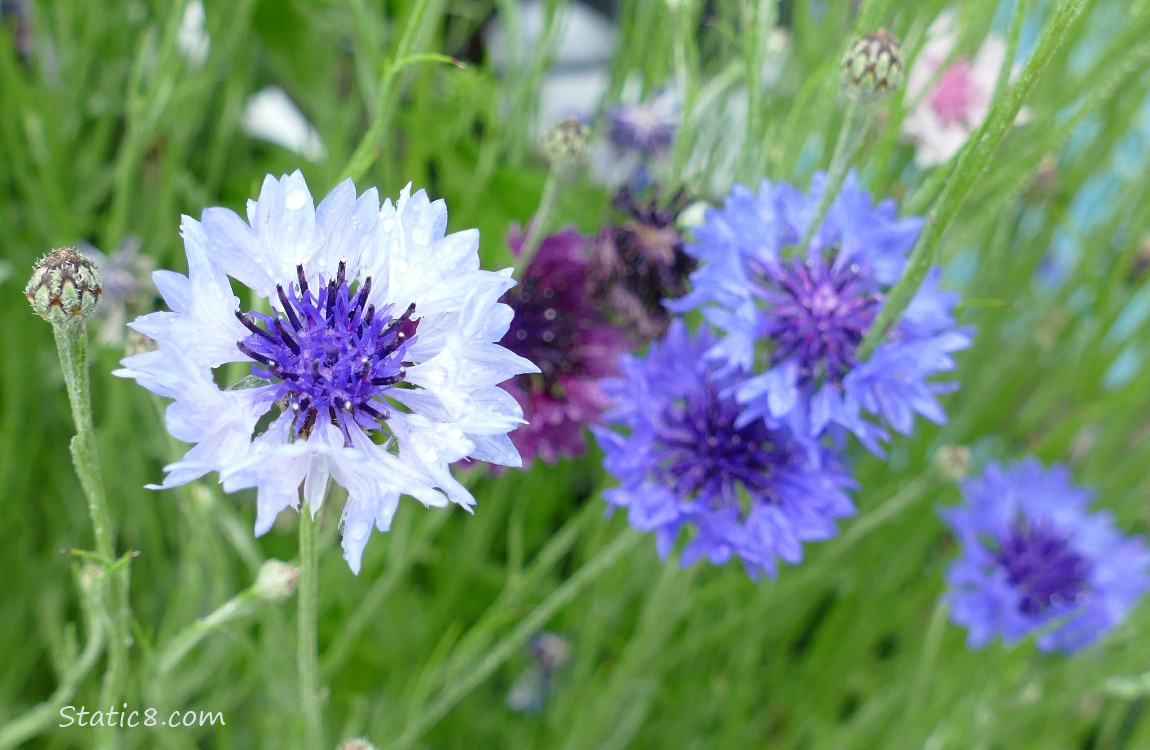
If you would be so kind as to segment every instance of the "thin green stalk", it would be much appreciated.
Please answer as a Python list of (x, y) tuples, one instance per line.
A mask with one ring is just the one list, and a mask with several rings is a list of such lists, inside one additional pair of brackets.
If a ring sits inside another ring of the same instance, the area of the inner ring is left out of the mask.
[(597, 522), (602, 516), (602, 509), (592, 502), (588, 502), (577, 514), (568, 519), (564, 526), (551, 536), (545, 545), (532, 560), (530, 566), (516, 578), (509, 577), (500, 593), (484, 614), (454, 648), (451, 660), (443, 668), (439, 679), (445, 683), (450, 682), (465, 671), (466, 667), (472, 660), (472, 653), (480, 649), (488, 633), (504, 622), (508, 612), (515, 611), (524, 595), (534, 590), (545, 574), (551, 571), (569, 551), (590, 524)]
[(385, 571), (364, 594), (358, 605), (348, 616), (339, 633), (325, 653), (320, 669), (322, 678), (331, 679), (342, 668), (368, 628), (376, 619), (390, 593), (409, 571), (423, 553), (428, 543), (445, 523), (450, 514), (441, 512), (426, 514), (422, 517), (418, 530), (408, 539), (408, 534), (394, 539), (394, 530)]
[(698, 65), (698, 52), (695, 46), (696, 35), (693, 28), (695, 15), (693, 0), (685, 1), (667, 5), (674, 18), (676, 31), (672, 35), (675, 73), (682, 96), (682, 111), (680, 122), (672, 148), (670, 184), (672, 191), (684, 183), (684, 174), (695, 142), (694, 133), (697, 101), (700, 88)]
[(471, 669), (463, 677), (449, 685), (432, 704), (422, 711), (390, 746), (397, 750), (412, 746), (424, 732), (435, 724), (515, 653), (560, 609), (574, 598), (601, 575), (610, 569), (643, 538), (642, 534), (629, 528), (554, 591)]
[(326, 746), (324, 742), (318, 663), (317, 628), (318, 564), (317, 544), (318, 522), (313, 516), (310, 508), (302, 505), (299, 523), (300, 572), (297, 624), (297, 665), (300, 706), (304, 714), (306, 746), (309, 750), (324, 750)]
[(983, 125), (971, 137), (959, 155), (957, 165), (942, 192), (909, 258), (903, 276), (893, 288), (858, 350), (859, 360), (866, 360), (883, 339), (913, 298), (934, 262), (935, 247), (941, 235), (950, 224), (967, 193), (1014, 122), (1025, 101), (1066, 36), (1085, 15), (1084, 11), (1094, 0), (1063, 0), (1055, 12), (1049, 26), (1015, 85), (995, 102)]
[(445, 0), (417, 0), (391, 57), (387, 62), (378, 87), (376, 100), (378, 104), (376, 115), (343, 171), (343, 178), (360, 179), (372, 165), (378, 157), (394, 111), (393, 100), (397, 93), (396, 83), (400, 72), (409, 65), (425, 61), (442, 61), (460, 64), (449, 56), (434, 54), (412, 54), (411, 50), (425, 34), (428, 26), (442, 15)]
[(83, 651), (48, 699), (7, 724), (0, 726), (0, 750), (9, 750), (18, 746), (47, 729), (57, 725), (60, 719), (60, 710), (71, 702), (80, 684), (95, 666), (105, 646), (105, 630), (98, 612), (100, 608), (99, 598), (95, 593), (102, 588), (99, 583), (89, 588), (82, 586), (81, 607), (88, 633), (88, 640)]
[[(744, 28), (748, 30), (743, 39), (743, 60), (745, 71), (747, 110), (745, 144), (761, 143), (765, 135), (763, 126), (765, 107), (763, 101), (763, 87), (761, 79), (769, 38), (775, 22), (775, 4), (748, 0), (742, 4), (741, 12)], [(737, 174), (740, 180), (754, 182), (761, 174), (763, 149), (746, 148)]]
[(926, 473), (917, 477), (898, 491), (895, 495), (878, 507), (867, 512), (850, 526), (845, 532), (821, 558), (795, 572), (799, 580), (816, 579), (825, 574), (828, 567), (833, 563), (842, 559), (843, 555), (876, 530), (897, 518), (924, 496), (938, 481), (934, 473)]
[(788, 254), (792, 255), (797, 252), (804, 252), (821, 225), (846, 177), (854, 155), (866, 132), (868, 105), (860, 100), (852, 97), (848, 99), (847, 109), (832, 156), (825, 183), (815, 215), (808, 226), (800, 243), (792, 248)]
[(548, 175), (537, 211), (528, 225), (528, 232), (515, 263), (515, 277), (519, 278), (541, 243), (544, 231), (554, 207), (558, 193), (558, 188), (561, 181), (560, 168), (553, 165)]
[(94, 533), (96, 550), (107, 566), (115, 559), (110, 520), (98, 456), (91, 410), (90, 383), (87, 359), (87, 336), (85, 323), (79, 321), (52, 326), (69, 399), (74, 424), (77, 432), (70, 445), (76, 472), (87, 500)]
[(226, 602), (214, 611), (190, 624), (169, 642), (157, 660), (157, 675), (170, 674), (196, 645), (203, 641), (205, 637), (218, 630), (225, 625), (253, 612), (260, 599), (254, 589), (248, 588)]
[(127, 673), (127, 649), (130, 641), (128, 604), (127, 600), (128, 568), (126, 563), (121, 571), (112, 571), (115, 554), (109, 514), (92, 417), (90, 384), (87, 354), (87, 330), (82, 319), (52, 325), (76, 431), (70, 445), (74, 467), (86, 497), (94, 533), (96, 550), (107, 578), (101, 582), (102, 608), (110, 620), (107, 669), (102, 685), (100, 698), (102, 705), (118, 705), (124, 693), (124, 683)]
[(948, 608), (941, 600), (934, 607), (915, 673), (903, 725), (910, 727), (920, 714), (929, 689), (929, 676), (937, 659), (948, 614)]

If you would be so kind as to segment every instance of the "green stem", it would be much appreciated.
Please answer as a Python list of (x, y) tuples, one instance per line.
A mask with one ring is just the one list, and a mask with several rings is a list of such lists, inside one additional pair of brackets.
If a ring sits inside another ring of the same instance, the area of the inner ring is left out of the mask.
[(791, 256), (796, 252), (804, 252), (821, 225), (846, 177), (854, 155), (867, 130), (865, 115), (869, 108), (857, 98), (849, 98), (844, 119), (832, 156), (825, 183), (815, 215), (808, 226), (800, 243), (789, 251)]
[(159, 674), (170, 674), (194, 647), (200, 643), (205, 637), (228, 623), (232, 622), (254, 611), (260, 598), (250, 587), (234, 597), (209, 614), (193, 622), (171, 640), (157, 660)]
[[(59, 711), (71, 702), (80, 684), (97, 663), (105, 645), (105, 630), (98, 612), (100, 606), (95, 593), (102, 588), (96, 585), (90, 591), (81, 586), (82, 594), (81, 605), (88, 633), (88, 640), (83, 651), (48, 699), (9, 723), (0, 727), (0, 750), (9, 750), (18, 746), (47, 729), (58, 724), (60, 717)], [(101, 708), (116, 704), (101, 704)]]
[[(747, 106), (745, 144), (761, 143), (766, 134), (762, 124), (765, 120), (765, 107), (763, 101), (764, 87), (761, 79), (770, 37), (776, 18), (775, 4), (753, 1), (742, 4), (741, 14), (746, 32), (743, 39), (743, 59)], [(765, 149), (745, 148), (739, 168), (738, 179), (744, 182), (753, 182), (762, 176)]]
[(687, 165), (694, 147), (695, 108), (700, 88), (698, 66), (698, 52), (694, 41), (696, 37), (693, 25), (695, 17), (694, 2), (666, 3), (673, 17), (676, 32), (672, 34), (673, 56), (675, 73), (682, 96), (682, 107), (680, 121), (672, 147), (671, 172), (669, 181), (670, 193), (685, 183)]
[(1025, 101), (1065, 37), (1079, 19), (1085, 16), (1083, 12), (1094, 0), (1063, 0), (1055, 12), (1047, 29), (1015, 85), (1003, 96), (998, 97), (981, 127), (970, 138), (960, 153), (957, 164), (945, 186), (911, 254), (902, 277), (891, 290), (887, 300), (866, 335), (858, 350), (859, 361), (867, 359), (893, 326), (913, 298), (933, 264), (936, 244), (942, 233), (950, 224), (967, 193), (1014, 122)]
[(299, 528), (300, 564), (299, 600), (298, 604), (297, 663), (300, 704), (304, 714), (306, 745), (307, 750), (324, 750), (323, 732), (319, 682), (317, 632), (318, 569), (317, 539), (318, 524), (310, 509), (305, 504), (301, 508)]
[(601, 575), (610, 569), (645, 536), (632, 529), (627, 529), (553, 592), (488, 653), (463, 677), (449, 685), (432, 704), (420, 713), (390, 746), (395, 749), (407, 748), (414, 744), (424, 732), (435, 724), (515, 653), (558, 611)]
[(110, 570), (115, 562), (115, 549), (92, 417), (90, 383), (87, 356), (87, 332), (82, 319), (52, 326), (66, 386), (76, 433), (70, 444), (74, 467), (86, 497), (94, 534), (96, 550), (107, 577), (100, 585), (101, 608), (110, 620), (107, 670), (102, 685), (100, 699), (104, 706), (119, 705), (124, 689), (123, 683), (127, 672), (127, 650), (130, 640), (128, 599), (128, 567), (125, 563), (120, 571)]
[(561, 180), (560, 174), (561, 169), (552, 166), (546, 181), (537, 211), (529, 223), (526, 237), (516, 260), (514, 277), (521, 278), (523, 270), (531, 260), (541, 243), (544, 231), (554, 207), (558, 193), (558, 187)]
[(321, 677), (330, 681), (344, 665), (360, 642), (361, 638), (371, 625), (378, 621), (378, 613), (397, 584), (404, 580), (413, 564), (424, 554), (427, 544), (444, 524), (451, 514), (445, 512), (424, 514), (419, 527), (411, 539), (407, 539), (408, 533), (397, 537), (393, 528), (388, 560), (384, 569), (385, 573), (372, 584), (356, 607), (348, 616), (341, 626), (338, 637), (334, 639), (326, 650), (320, 668)]
[(878, 507), (868, 511), (850, 526), (845, 532), (821, 558), (798, 569), (796, 577), (802, 580), (821, 578), (831, 565), (842, 559), (843, 555), (876, 530), (897, 518), (924, 496), (938, 481), (933, 473), (923, 473), (899, 490), (895, 495)]
[(90, 384), (87, 357), (87, 338), (86, 329), (82, 321), (52, 326), (67, 390), (74, 423), (77, 433), (70, 445), (76, 472), (86, 496), (94, 532), (96, 549), (106, 565), (110, 565), (115, 557), (108, 510), (98, 457), (91, 411)]
[(913, 721), (919, 717), (929, 689), (929, 681), (928, 676), (936, 661), (940, 649), (942, 637), (948, 614), (948, 607), (939, 601), (934, 607), (913, 681), (904, 722), (904, 726), (913, 726)]
[[(436, 20), (442, 15), (444, 0), (417, 0), (394, 51), (386, 63), (377, 92), (377, 107), (375, 117), (343, 171), (343, 178), (360, 179), (375, 161), (379, 154), (394, 110), (393, 101), (397, 93), (396, 82), (401, 71), (410, 64), (427, 60), (455, 61), (445, 55), (412, 55), (411, 50), (419, 42), (431, 21)], [(429, 9), (435, 1), (435, 10)]]

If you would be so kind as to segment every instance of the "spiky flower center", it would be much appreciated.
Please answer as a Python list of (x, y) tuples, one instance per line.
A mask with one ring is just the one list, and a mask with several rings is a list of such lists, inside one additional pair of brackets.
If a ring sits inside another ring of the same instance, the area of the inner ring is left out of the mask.
[(740, 408), (734, 398), (724, 398), (708, 383), (698, 390), (672, 402), (656, 420), (656, 438), (659, 454), (663, 456), (657, 472), (659, 480), (678, 497), (695, 499), (707, 503), (714, 509), (739, 508), (747, 497), (770, 498), (774, 493), (774, 469), (789, 462), (790, 451), (760, 419), (741, 427), (735, 426)]
[(336, 276), (317, 293), (310, 289), (302, 266), (297, 267), (298, 284), (276, 285), (280, 308), (274, 316), (254, 311), (235, 315), (252, 333), (237, 343), (239, 349), (257, 362), (251, 371), (255, 376), (276, 381), (276, 398), (295, 414), (293, 428), (295, 436), (308, 436), (318, 420), (328, 419), (339, 427), (350, 444), (350, 431), (354, 426), (367, 430), (379, 429), (389, 413), (385, 398), (387, 391), (401, 383), (405, 376), (404, 360), (408, 346), (414, 303), (396, 317), (367, 303), (373, 282), (368, 276), (354, 294), (346, 277), (346, 265), (341, 260)]
[(766, 301), (764, 333), (774, 344), (772, 363), (777, 364), (794, 359), (798, 360), (801, 379), (808, 382), (822, 380), (839, 381), (857, 361), (857, 348), (881, 306), (882, 297), (868, 271), (855, 263), (839, 268), (831, 260), (794, 260), (780, 264), (768, 286), (760, 292)]
[(1021, 523), (1007, 537), (999, 542), (996, 560), (1006, 572), (1008, 580), (1021, 594), (1021, 610), (1028, 615), (1042, 614), (1053, 607), (1074, 603), (1086, 587), (1091, 570), (1090, 563), (1072, 549), (1064, 536), (1045, 526)]

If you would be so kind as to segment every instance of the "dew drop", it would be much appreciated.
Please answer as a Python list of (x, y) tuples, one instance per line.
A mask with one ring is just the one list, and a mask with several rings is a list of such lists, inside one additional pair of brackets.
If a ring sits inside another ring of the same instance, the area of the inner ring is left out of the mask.
[(307, 197), (305, 192), (301, 190), (295, 190), (288, 193), (285, 197), (285, 207), (290, 211), (297, 211), (304, 207), (307, 201)]

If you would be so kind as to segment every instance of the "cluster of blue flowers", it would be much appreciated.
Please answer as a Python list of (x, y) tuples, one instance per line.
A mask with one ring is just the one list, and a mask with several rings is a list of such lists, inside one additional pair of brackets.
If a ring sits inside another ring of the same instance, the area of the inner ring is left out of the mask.
[(627, 508), (634, 526), (658, 531), (661, 553), (668, 553), (684, 523), (698, 529), (681, 558), (685, 564), (703, 556), (718, 564), (737, 555), (752, 576), (777, 573), (777, 558), (794, 564), (802, 560), (802, 543), (834, 536), (837, 520), (855, 512), (847, 491), (853, 487), (842, 449), (850, 432), (877, 453), (891, 431), (910, 433), (915, 412), (940, 423), (946, 418), (934, 395), (954, 387), (930, 378), (956, 366), (949, 353), (970, 345), (970, 331), (956, 326), (951, 314), (956, 295), (940, 291), (934, 278), (920, 290), (908, 312), (866, 362), (860, 362), (856, 351), (882, 303), (885, 291), (897, 281), (922, 225), (919, 219), (898, 219), (893, 201), (875, 205), (853, 177), (846, 182), (806, 248), (797, 247), (815, 219), (823, 183), (820, 176), (807, 196), (786, 183), (763, 182), (757, 193), (738, 186), (721, 209), (708, 211), (685, 250), (698, 261), (687, 296), (666, 303), (677, 312), (700, 310), (708, 325), (692, 339), (681, 322), (641, 360), (625, 360), (624, 377), (609, 385), (616, 405), (606, 416), (615, 429), (598, 429), (608, 471), (620, 479), (621, 487), (607, 492), (608, 503)]
[[(620, 484), (604, 493), (609, 506), (626, 509), (632, 526), (656, 534), (660, 556), (669, 555), (685, 525), (693, 528), (680, 559), (685, 566), (703, 557), (719, 565), (737, 556), (752, 577), (776, 575), (779, 560), (801, 562), (803, 543), (834, 537), (837, 520), (855, 513), (848, 491), (854, 487), (843, 452), (849, 435), (880, 456), (892, 433), (911, 434), (916, 414), (940, 424), (947, 418), (936, 397), (957, 387), (937, 377), (956, 367), (951, 354), (969, 346), (974, 331), (956, 325), (952, 312), (958, 296), (939, 289), (939, 270), (934, 268), (898, 322), (864, 362), (857, 350), (903, 267), (923, 225), (920, 218), (898, 218), (893, 200), (875, 204), (852, 175), (832, 202), (824, 221), (812, 230), (825, 181), (819, 175), (806, 196), (789, 184), (764, 181), (757, 192), (737, 186), (721, 208), (709, 211), (685, 249), (699, 264), (687, 295), (664, 304), (678, 313), (700, 310), (705, 324), (693, 337), (681, 319), (641, 357), (624, 356), (621, 377), (604, 383), (613, 404), (595, 433), (604, 452), (604, 466)], [(1118, 624), (1150, 586), (1150, 557), (1141, 538), (1121, 536), (1107, 515), (1087, 512), (1088, 492), (1071, 487), (1065, 468), (1044, 469), (1029, 458), (1011, 471), (990, 466), (985, 476), (962, 485), (968, 504), (943, 512), (963, 550), (948, 575), (952, 619), (969, 628), (971, 647), (981, 647), (998, 635), (1010, 642), (1036, 633), (1039, 649), (1071, 651), (1093, 642)]]
[[(131, 325), (157, 343), (156, 349), (126, 358), (118, 373), (173, 401), (166, 415), (170, 432), (195, 446), (167, 469), (166, 488), (217, 472), (225, 490), (258, 489), (257, 533), (265, 533), (285, 507), (319, 509), (332, 478), (349, 492), (342, 519), (344, 555), (356, 573), (371, 529), (387, 530), (402, 494), (431, 505), (473, 506), (471, 493), (451, 475), (449, 465), (468, 458), (512, 467), (536, 456), (549, 463), (582, 450), (581, 428), (590, 424), (617, 484), (603, 493), (611, 508), (624, 508), (633, 527), (654, 533), (665, 558), (689, 529), (680, 563), (740, 561), (752, 578), (777, 576), (780, 562), (799, 563), (806, 543), (835, 537), (839, 520), (855, 514), (847, 450), (851, 436), (880, 456), (893, 433), (911, 434), (916, 414), (941, 424), (947, 418), (937, 397), (957, 387), (944, 378), (974, 334), (952, 317), (957, 295), (940, 290), (936, 268), (898, 321), (865, 361), (858, 350), (923, 228), (919, 218), (899, 218), (893, 200), (875, 203), (852, 175), (813, 228), (825, 183), (820, 175), (806, 194), (783, 182), (735, 188), (721, 208), (709, 210), (685, 242), (671, 214), (623, 195), (617, 204), (630, 218), (595, 241), (570, 230), (545, 238), (516, 289), (510, 271), (480, 270), (475, 230), (446, 235), (446, 207), (406, 188), (395, 205), (343, 182), (317, 208), (299, 172), (278, 180), (269, 177), (245, 220), (220, 207), (182, 223), (190, 274), (159, 271), (153, 277), (171, 311), (146, 314)], [(1107, 515), (1087, 513), (1088, 492), (1072, 487), (1064, 468), (1045, 470), (1033, 459), (965, 483), (966, 505), (943, 512), (963, 550), (948, 575), (952, 618), (968, 627), (975, 648), (1000, 635), (1009, 642), (1037, 632), (1040, 649), (1074, 650), (1114, 627), (1150, 585), (1150, 556), (1141, 539), (1121, 536)], [(218, 385), (215, 369), (245, 362), (248, 376), (230, 388)], [(661, 318), (651, 301), (703, 320), (694, 334), (683, 318)], [(252, 290), (252, 302), (235, 297), (233, 280)], [(537, 423), (511, 440), (526, 411)], [(611, 312), (602, 301), (626, 301)]]

